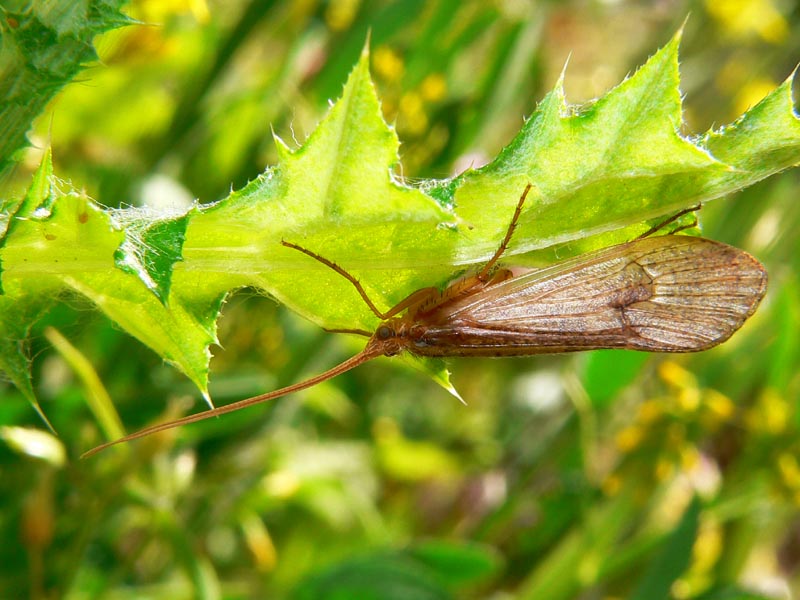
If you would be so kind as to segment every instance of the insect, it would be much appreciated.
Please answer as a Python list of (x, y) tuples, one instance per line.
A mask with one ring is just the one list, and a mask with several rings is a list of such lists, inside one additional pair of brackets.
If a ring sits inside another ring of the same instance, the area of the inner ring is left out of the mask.
[(284, 246), (298, 250), (330, 268), (349, 280), (371, 311), (382, 321), (374, 332), (357, 329), (331, 330), (362, 335), (369, 338), (363, 351), (318, 376), (277, 390), (163, 424), (158, 424), (97, 447), (84, 454), (91, 455), (111, 445), (234, 411), (313, 386), (380, 356), (392, 356), (403, 352), (432, 357), (475, 356), (516, 356), (610, 348), (622, 348), (655, 352), (692, 352), (708, 349), (728, 339), (755, 311), (766, 290), (767, 275), (763, 266), (748, 253), (722, 243), (697, 237), (674, 235), (650, 237), (662, 224), (630, 242), (581, 255), (539, 270), (496, 268), (510, 241), (530, 190), (530, 183), (522, 193), (504, 237), (493, 256), (476, 274), (457, 280), (442, 290), (431, 286), (414, 292), (389, 310), (381, 312), (355, 277), (331, 261), (294, 243), (283, 241)]

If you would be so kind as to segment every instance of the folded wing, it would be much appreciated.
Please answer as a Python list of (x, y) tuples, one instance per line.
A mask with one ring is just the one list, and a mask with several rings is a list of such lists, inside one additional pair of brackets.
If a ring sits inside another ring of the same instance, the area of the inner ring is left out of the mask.
[(718, 242), (690, 236), (663, 236), (642, 239), (573, 258), (545, 269), (529, 272), (441, 306), (431, 313), (420, 317), (423, 333), (411, 351), (422, 355), (517, 355), (573, 351), (597, 348), (627, 348), (646, 351), (685, 352), (704, 350), (728, 339), (755, 310), (766, 290), (767, 276), (764, 267), (746, 252)]

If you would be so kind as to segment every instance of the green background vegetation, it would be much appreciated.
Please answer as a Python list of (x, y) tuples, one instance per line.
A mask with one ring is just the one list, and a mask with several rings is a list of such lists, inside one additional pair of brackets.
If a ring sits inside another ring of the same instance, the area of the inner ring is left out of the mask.
[[(119, 412), (104, 417), (103, 430), (128, 429), (202, 409), (196, 386), (76, 295), (66, 295), (31, 331), (34, 392), (60, 437), (50, 436), (23, 394), (8, 383), (0, 386), (0, 534), (0, 588), (20, 597), (429, 598), (781, 598), (798, 591), (800, 475), (797, 400), (800, 389), (800, 299), (796, 173), (789, 171), (706, 207), (701, 214), (704, 235), (750, 250), (769, 268), (770, 295), (757, 314), (729, 343), (701, 355), (664, 357), (615, 351), (513, 360), (452, 360), (453, 382), (469, 404), (465, 408), (424, 375), (383, 359), (300, 394), (79, 461), (77, 455), (103, 439), (86, 399)], [(800, 54), (800, 14), (766, 0), (645, 4), (589, 2), (195, 2), (130, 2), (125, 13), (141, 21), (96, 38), (100, 58), (53, 98), (29, 136), (34, 146), (2, 181), (5, 199), (23, 194), (48, 142), (52, 145), (56, 175), (108, 207), (221, 199), (281, 160), (270, 129), (285, 140), (305, 141), (340, 92), (370, 33), (371, 71), (386, 120), (397, 125), (404, 178), (444, 178), (494, 157), (512, 139), (540, 99), (553, 88), (569, 55), (564, 85), (569, 102), (586, 102), (605, 93), (670, 40), (689, 12), (680, 54), (687, 135), (733, 120), (789, 76)], [(247, 288), (229, 299), (223, 310), (211, 367), (210, 393), (218, 405), (288, 384), (321, 371), (357, 351), (363, 342), (330, 335)], [(4, 10), (21, 10), (24, 3), (4, 2)]]

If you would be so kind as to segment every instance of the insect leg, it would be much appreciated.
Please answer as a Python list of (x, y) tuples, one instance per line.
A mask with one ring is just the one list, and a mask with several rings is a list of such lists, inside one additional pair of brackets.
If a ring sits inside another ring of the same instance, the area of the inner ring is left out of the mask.
[(528, 183), (519, 200), (503, 240), (495, 253), (476, 276), (478, 280), (485, 283), (489, 277), (489, 273), (492, 268), (497, 262), (507, 248), (517, 224), (523, 205), (533, 184)]
[(338, 333), (355, 334), (367, 337), (372, 337), (372, 333), (365, 330), (359, 329), (339, 329), (323, 328), (324, 331), (328, 333)]
[[(696, 214), (691, 222), (676, 228), (672, 230), (671, 234), (675, 234), (681, 231), (687, 230), (698, 226), (698, 219)], [(699, 205), (694, 208), (698, 211), (700, 207)]]
[(363, 287), (357, 279), (340, 266), (329, 260), (315, 253), (296, 244), (282, 240), (281, 244), (287, 247), (295, 249), (305, 254), (327, 266), (347, 279), (356, 289), (359, 294), (370, 309), (376, 316), (382, 320), (386, 319), (386, 313), (381, 312), (372, 301), (367, 294)]
[[(642, 239), (650, 236), (686, 214), (695, 213), (703, 207), (700, 203), (691, 207), (682, 210), (654, 226), (636, 238), (637, 239)], [(693, 223), (685, 225), (675, 229), (672, 233), (676, 233), (683, 230), (688, 229), (697, 225), (697, 220), (695, 216)]]

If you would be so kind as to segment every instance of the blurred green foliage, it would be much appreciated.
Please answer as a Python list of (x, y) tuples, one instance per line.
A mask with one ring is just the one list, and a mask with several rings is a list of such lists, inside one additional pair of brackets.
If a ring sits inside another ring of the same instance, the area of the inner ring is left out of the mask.
[[(454, 381), (470, 406), (462, 407), (429, 380), (382, 360), (262, 409), (236, 413), (81, 461), (76, 458), (98, 435), (85, 398), (106, 388), (128, 429), (192, 410), (192, 384), (79, 300), (68, 296), (35, 327), (32, 343), (36, 392), (60, 437), (32, 431), (43, 426), (21, 394), (7, 383), (0, 390), (0, 533), (0, 590), (11, 597), (554, 598), (784, 598), (800, 592), (800, 457), (798, 399), (800, 388), (800, 297), (796, 173), (788, 172), (702, 209), (704, 235), (748, 249), (767, 265), (771, 278), (768, 298), (754, 318), (727, 344), (700, 355), (667, 357), (609, 352), (518, 360), (454, 360)], [(787, 77), (800, 55), (799, 10), (767, 0), (716, 2), (370, 2), (182, 2), (132, 2), (127, 13), (142, 22), (96, 39), (101, 60), (55, 97), (34, 131), (29, 159), (4, 180), (4, 197), (25, 189), (47, 141), (52, 144), (57, 173), (108, 206), (221, 198), (278, 160), (270, 131), (302, 141), (337, 95), (370, 32), (373, 69), (386, 116), (398, 129), (405, 177), (444, 177), (499, 152), (555, 81), (570, 54), (565, 85), (570, 102), (586, 101), (605, 92), (671, 37), (689, 12), (682, 50), (682, 88), (686, 95), (687, 134), (730, 121)], [(220, 404), (296, 381), (352, 354), (361, 344), (329, 335), (245, 289), (224, 307), (210, 390)], [(60, 332), (87, 361), (81, 362), (53, 337), (48, 326)]]

